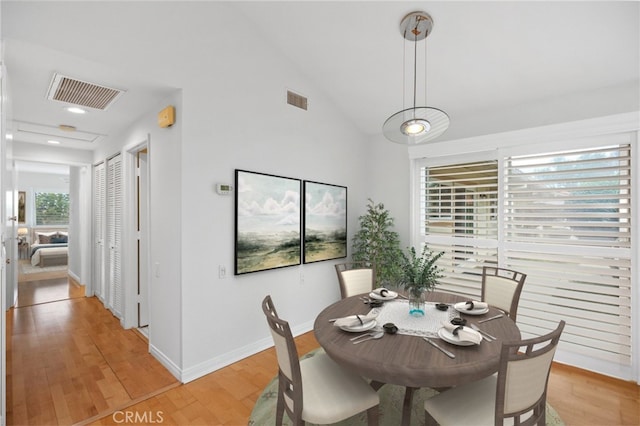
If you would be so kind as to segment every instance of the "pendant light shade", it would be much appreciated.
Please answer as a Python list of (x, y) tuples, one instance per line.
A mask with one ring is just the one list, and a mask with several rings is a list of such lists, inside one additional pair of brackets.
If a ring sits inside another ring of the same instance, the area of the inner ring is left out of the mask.
[(402, 144), (413, 145), (428, 142), (438, 137), (446, 131), (450, 123), (449, 116), (443, 111), (436, 108), (424, 106), (416, 106), (417, 60), (417, 45), (419, 41), (426, 39), (433, 27), (433, 19), (425, 12), (413, 12), (403, 18), (400, 25), (400, 30), (403, 37), (414, 44), (413, 55), (413, 106), (398, 112), (394, 114), (386, 120), (383, 126), (383, 133), (385, 137), (393, 142)]

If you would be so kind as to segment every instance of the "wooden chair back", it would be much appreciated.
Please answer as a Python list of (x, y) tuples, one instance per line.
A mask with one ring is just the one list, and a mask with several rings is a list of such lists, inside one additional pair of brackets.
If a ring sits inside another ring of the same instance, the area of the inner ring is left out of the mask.
[(484, 266), (482, 277), (482, 292), (481, 297), (483, 301), (503, 311), (514, 321), (516, 321), (517, 311), (520, 297), (524, 283), (527, 275), (517, 271), (508, 269), (490, 266)]
[(555, 330), (543, 336), (514, 342), (503, 342), (496, 386), (495, 425), (503, 425), (505, 419), (512, 419), (514, 424), (521, 425), (546, 424), (545, 418), (547, 387), (551, 365), (565, 322), (561, 321)]
[(267, 320), (274, 341), (277, 357), (279, 369), (278, 376), (279, 383), (278, 388), (278, 397), (276, 411), (276, 419), (281, 425), (285, 409), (294, 425), (303, 424), (302, 416), (303, 402), (301, 373), (298, 354), (294, 339), (289, 326), (288, 322), (279, 318), (270, 296), (268, 294), (262, 302), (262, 308)]
[(335, 267), (338, 277), (342, 299), (358, 294), (369, 293), (373, 290), (375, 277), (375, 265), (368, 262), (349, 262), (345, 263), (336, 264)]

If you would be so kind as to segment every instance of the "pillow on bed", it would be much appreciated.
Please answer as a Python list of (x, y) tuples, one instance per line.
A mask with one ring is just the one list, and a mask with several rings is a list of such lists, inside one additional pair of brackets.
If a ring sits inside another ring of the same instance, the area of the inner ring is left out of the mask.
[(52, 235), (42, 234), (37, 234), (38, 238), (38, 243), (41, 244), (50, 244), (51, 242)]
[[(37, 241), (40, 244), (65, 243), (68, 243), (68, 233), (60, 231), (54, 231), (52, 232), (40, 232), (36, 233)], [(66, 241), (59, 241), (55, 242), (51, 239), (61, 239), (62, 237)]]
[(66, 243), (68, 243), (68, 237), (63, 235), (53, 235), (55, 236), (51, 236), (50, 242), (53, 244)]

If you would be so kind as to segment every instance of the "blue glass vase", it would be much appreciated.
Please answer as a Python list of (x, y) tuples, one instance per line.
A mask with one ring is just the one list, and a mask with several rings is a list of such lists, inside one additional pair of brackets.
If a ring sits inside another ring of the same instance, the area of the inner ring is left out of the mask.
[(425, 316), (425, 303), (424, 292), (420, 291), (409, 291), (409, 314), (413, 316), (420, 317)]

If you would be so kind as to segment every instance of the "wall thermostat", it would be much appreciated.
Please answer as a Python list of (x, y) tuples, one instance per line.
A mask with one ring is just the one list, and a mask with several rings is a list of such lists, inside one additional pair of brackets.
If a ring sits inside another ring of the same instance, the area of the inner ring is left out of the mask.
[(216, 192), (220, 195), (228, 195), (233, 191), (233, 187), (231, 185), (227, 184), (216, 184)]

